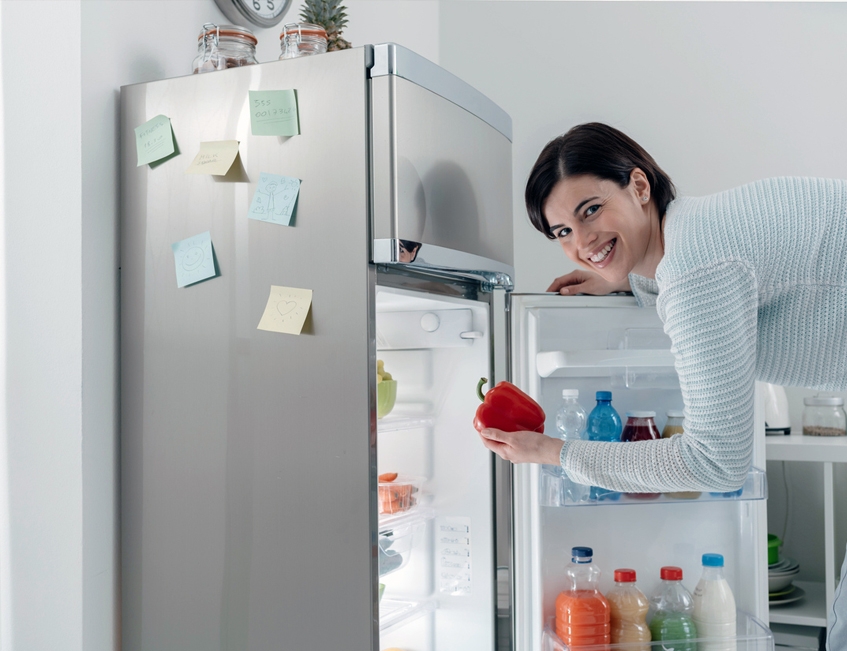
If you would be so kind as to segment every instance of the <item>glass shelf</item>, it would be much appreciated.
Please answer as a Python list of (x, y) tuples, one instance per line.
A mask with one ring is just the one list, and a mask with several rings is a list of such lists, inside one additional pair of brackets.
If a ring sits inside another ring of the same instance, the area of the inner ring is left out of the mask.
[(665, 503), (684, 504), (695, 502), (737, 500), (759, 500), (767, 498), (767, 482), (765, 472), (755, 467), (751, 468), (743, 487), (737, 491), (726, 493), (708, 492), (677, 494), (682, 497), (673, 497), (668, 494), (652, 494), (648, 495), (616, 493), (602, 489), (588, 489), (572, 482), (559, 467), (543, 465), (539, 471), (539, 505), (551, 507), (574, 507), (612, 505), (635, 505)]
[[(662, 651), (666, 649), (682, 649), (695, 648), (703, 650), (714, 649), (732, 649), (736, 651), (773, 651), (774, 645), (772, 633), (762, 622), (742, 611), (737, 611), (736, 619), (737, 628), (735, 637), (717, 640), (713, 638), (699, 638), (695, 640), (675, 641), (670, 640), (650, 642), (608, 644), (580, 646), (578, 651)], [(562, 642), (554, 631), (552, 616), (545, 627), (542, 638), (542, 651), (570, 651), (570, 647)]]
[(377, 419), (377, 431), (380, 433), (410, 430), (433, 427), (434, 417), (430, 415), (412, 414), (400, 412), (396, 413), (393, 412), (381, 419)]
[(435, 601), (422, 601), (424, 602), (399, 600), (385, 598), (380, 602), (379, 607), (380, 635), (383, 635), (400, 627), (435, 609)]

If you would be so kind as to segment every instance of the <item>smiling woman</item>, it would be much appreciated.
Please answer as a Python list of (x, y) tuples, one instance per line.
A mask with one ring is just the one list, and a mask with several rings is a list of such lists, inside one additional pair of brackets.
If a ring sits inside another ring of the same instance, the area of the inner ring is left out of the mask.
[[(603, 124), (579, 125), (546, 145), (529, 176), (525, 204), (534, 227), (561, 245), (566, 255), (582, 269), (556, 279), (548, 291), (599, 294), (631, 288), (641, 307), (655, 306), (670, 338), (685, 406), (684, 432), (670, 438), (640, 442), (636, 445), (580, 440), (557, 441), (535, 432), (481, 431), (483, 445), (512, 462), (559, 463), (572, 482), (623, 492), (733, 491), (741, 487), (751, 465), (754, 435), (753, 410), (755, 380), (827, 391), (847, 390), (847, 180), (808, 178), (778, 178), (762, 180), (710, 196), (677, 198), (670, 179), (643, 149), (622, 133)], [(838, 614), (830, 639), (843, 643), (829, 648), (847, 648), (847, 596), (834, 604)]]

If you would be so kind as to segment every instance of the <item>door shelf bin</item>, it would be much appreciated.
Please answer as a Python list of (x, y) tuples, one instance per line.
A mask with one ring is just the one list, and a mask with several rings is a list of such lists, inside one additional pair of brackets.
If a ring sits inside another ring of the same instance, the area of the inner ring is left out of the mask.
[(427, 601), (421, 602), (389, 599), (385, 598), (379, 603), (379, 619), (380, 633), (383, 635), (402, 626), (435, 609), (435, 601)]
[(666, 494), (660, 494), (656, 497), (645, 498), (623, 493), (614, 495), (618, 498), (588, 499), (584, 501), (576, 501), (573, 496), (586, 492), (578, 485), (573, 483), (559, 467), (543, 465), (539, 471), (539, 502), (541, 506), (556, 507), (578, 507), (587, 506), (655, 504), (660, 503), (683, 504), (694, 502), (735, 500), (759, 500), (767, 498), (767, 482), (765, 472), (752, 466), (742, 489), (728, 493), (702, 492), (698, 497), (691, 499), (671, 497)]
[[(625, 643), (602, 645), (580, 646), (578, 651), (663, 651), (691, 649), (722, 651), (774, 651), (773, 634), (762, 622), (742, 611), (737, 611), (737, 629), (735, 638), (720, 639), (699, 638), (695, 640), (673, 641), (666, 640), (647, 643)], [(564, 644), (554, 632), (554, 624), (552, 616), (545, 627), (542, 638), (542, 651), (570, 651), (570, 647)]]
[(420, 540), (425, 530), (426, 522), (432, 517), (427, 511), (381, 520), (378, 535), (378, 554), (379, 576), (383, 577), (404, 567), (408, 564), (414, 547)]

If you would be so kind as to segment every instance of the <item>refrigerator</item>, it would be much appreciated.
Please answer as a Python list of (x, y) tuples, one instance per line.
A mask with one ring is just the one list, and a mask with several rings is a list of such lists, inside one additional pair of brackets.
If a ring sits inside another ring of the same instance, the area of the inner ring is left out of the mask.
[[(570, 297), (513, 293), (511, 118), (496, 104), (455, 76), (399, 45), (380, 45), (122, 87), (121, 92), (121, 630), (123, 651), (314, 649), (433, 651), (551, 651), (562, 647), (546, 629), (572, 545), (593, 546), (606, 590), (615, 567), (634, 567), (645, 592), (655, 588), (661, 565), (680, 565), (693, 589), (702, 552), (722, 552), (740, 610), (738, 651), (765, 651), (773, 646), (767, 627), (765, 478), (762, 442), (742, 493), (681, 501), (664, 496), (648, 504), (625, 496), (616, 503), (568, 504), (563, 477), (536, 465), (511, 466), (485, 450), (472, 426), (479, 381), (513, 380), (544, 406), (550, 435), (562, 388), (578, 388), (583, 407), (590, 408), (595, 390), (613, 390), (616, 410), (655, 409), (659, 428), (666, 410), (683, 407), (669, 344), (655, 310), (637, 308), (633, 297)], [(253, 135), (250, 91), (296, 90), (299, 135)], [(288, 226), (247, 217), (263, 172), (300, 180), (296, 209)], [(257, 328), (273, 299), (272, 286), (312, 292), (299, 335)], [(201, 282), (179, 285), (174, 245), (205, 233), (212, 243), (214, 274)], [(138, 165), (135, 129), (158, 115), (169, 118), (176, 155), (150, 165)], [(238, 155), (225, 175), (185, 174), (202, 142), (238, 141)]]

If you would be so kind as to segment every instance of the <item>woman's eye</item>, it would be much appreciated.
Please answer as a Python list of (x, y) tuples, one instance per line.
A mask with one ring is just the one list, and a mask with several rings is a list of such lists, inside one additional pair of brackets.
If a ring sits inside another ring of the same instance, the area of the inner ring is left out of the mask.
[(593, 215), (599, 210), (600, 206), (601, 205), (592, 205), (586, 209), (585, 214), (586, 217), (589, 217)]
[(571, 229), (567, 228), (563, 228), (554, 235), (558, 238), (563, 238), (567, 236), (571, 231)]

